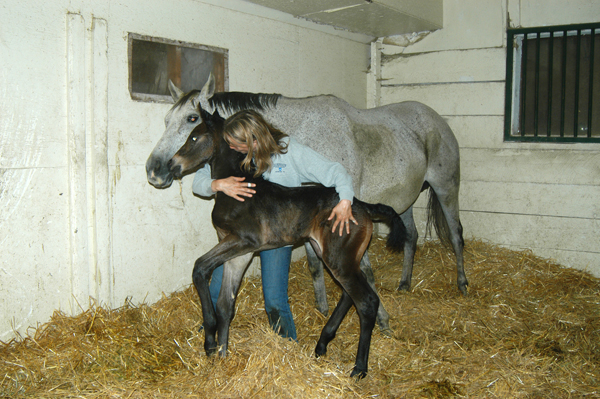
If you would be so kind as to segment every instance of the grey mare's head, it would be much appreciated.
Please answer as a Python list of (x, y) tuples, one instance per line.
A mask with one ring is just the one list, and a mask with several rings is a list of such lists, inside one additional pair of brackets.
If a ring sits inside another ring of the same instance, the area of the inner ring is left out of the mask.
[(207, 100), (213, 96), (215, 89), (215, 80), (211, 74), (201, 91), (195, 90), (185, 94), (169, 80), (169, 88), (175, 103), (165, 117), (165, 131), (150, 155), (146, 163), (147, 181), (157, 188), (166, 188), (170, 186), (174, 177), (168, 166), (168, 162), (184, 144), (194, 128), (202, 123), (201, 108), (213, 112)]

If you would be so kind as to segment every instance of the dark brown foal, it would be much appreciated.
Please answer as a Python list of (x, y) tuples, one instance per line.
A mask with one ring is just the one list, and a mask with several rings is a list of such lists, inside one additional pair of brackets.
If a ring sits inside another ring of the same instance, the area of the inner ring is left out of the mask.
[[(233, 176), (244, 176), (248, 182), (256, 183), (256, 195), (241, 202), (222, 193), (217, 193), (211, 218), (219, 236), (219, 243), (194, 263), (193, 281), (200, 297), (204, 321), (205, 340), (204, 347), (208, 356), (218, 350), (222, 357), (227, 355), (229, 325), (234, 315), (235, 301), (243, 275), (254, 252), (290, 245), (308, 239), (319, 256), (343, 289), (341, 299), (323, 329), (315, 350), (317, 356), (324, 355), (340, 324), (353, 303), (360, 320), (360, 334), (355, 366), (350, 376), (364, 377), (367, 373), (371, 334), (376, 321), (379, 299), (360, 268), (360, 261), (370, 241), (373, 229), (373, 220), (385, 221), (391, 228), (387, 243), (388, 247), (398, 251), (403, 248), (406, 230), (399, 216), (391, 207), (381, 204), (373, 205), (354, 199), (352, 212), (359, 225), (351, 225), (349, 234), (341, 236), (332, 233), (332, 221), (327, 220), (339, 197), (334, 189), (320, 186), (311, 186), (294, 188), (284, 187), (244, 173), (240, 168), (241, 154), (229, 148), (222, 136), (222, 117), (202, 111), (203, 122), (194, 129), (183, 146), (169, 162), (170, 169), (177, 178), (207, 162), (211, 165), (212, 178), (218, 179)], [(209, 292), (209, 283), (213, 270), (225, 263), (223, 281), (215, 312)]]

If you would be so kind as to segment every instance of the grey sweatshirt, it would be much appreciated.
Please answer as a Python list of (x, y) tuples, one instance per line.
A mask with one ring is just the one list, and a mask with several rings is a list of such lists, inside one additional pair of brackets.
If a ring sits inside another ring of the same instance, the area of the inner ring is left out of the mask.
[[(346, 199), (353, 201), (354, 195), (351, 177), (341, 164), (329, 160), (308, 147), (299, 143), (291, 137), (287, 137), (288, 146), (286, 154), (277, 154), (272, 157), (272, 168), (261, 176), (266, 180), (288, 187), (297, 187), (304, 183), (319, 183), (327, 187), (334, 187), (341, 200)], [(210, 187), (212, 182), (210, 166), (208, 164), (196, 172), (192, 188), (194, 193), (201, 196), (209, 197), (215, 194)]]

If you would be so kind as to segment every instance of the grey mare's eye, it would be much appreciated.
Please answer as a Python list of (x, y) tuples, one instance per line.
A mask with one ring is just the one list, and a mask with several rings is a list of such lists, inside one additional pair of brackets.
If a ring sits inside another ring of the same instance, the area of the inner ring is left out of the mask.
[(197, 115), (190, 115), (187, 120), (191, 123), (195, 123), (199, 118), (199, 116)]

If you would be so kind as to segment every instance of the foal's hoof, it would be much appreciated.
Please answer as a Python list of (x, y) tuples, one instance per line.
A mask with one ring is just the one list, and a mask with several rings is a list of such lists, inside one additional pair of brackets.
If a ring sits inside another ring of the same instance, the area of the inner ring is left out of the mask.
[(217, 352), (217, 347), (206, 347), (205, 345), (205, 352), (208, 358), (216, 354)]
[(464, 297), (468, 295), (468, 289), (467, 291), (468, 283), (469, 282), (467, 282), (460, 284), (459, 282), (458, 286), (459, 290), (460, 290)]
[(318, 358), (325, 355), (327, 353), (327, 349), (326, 345), (318, 344), (317, 345), (315, 349), (315, 356)]
[(367, 370), (361, 370), (359, 369), (355, 366), (352, 371), (350, 377), (359, 379), (363, 379), (367, 374)]
[(206, 350), (205, 351), (205, 352), (207, 356), (207, 357), (211, 357), (215, 355), (217, 352), (217, 350), (213, 348), (212, 349)]

